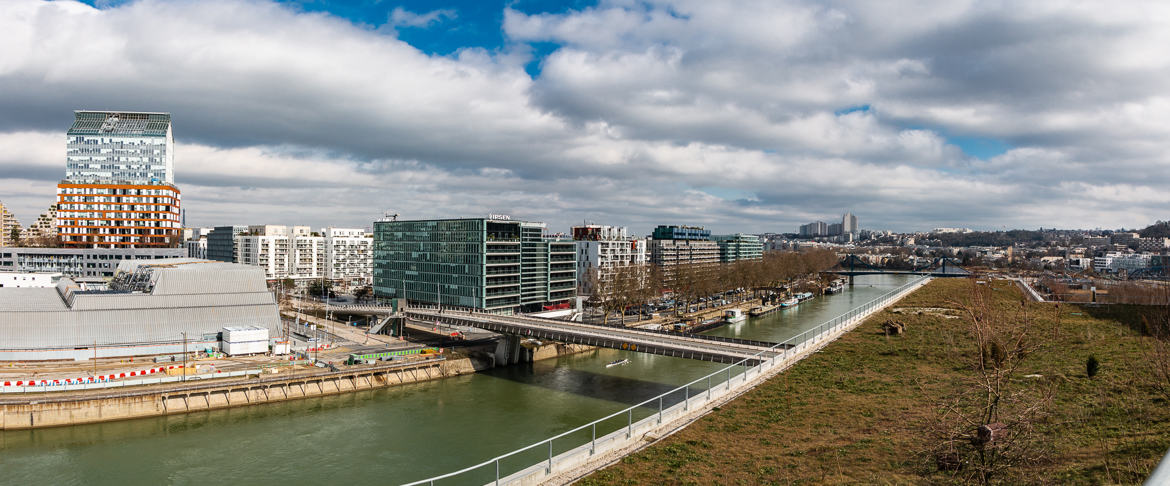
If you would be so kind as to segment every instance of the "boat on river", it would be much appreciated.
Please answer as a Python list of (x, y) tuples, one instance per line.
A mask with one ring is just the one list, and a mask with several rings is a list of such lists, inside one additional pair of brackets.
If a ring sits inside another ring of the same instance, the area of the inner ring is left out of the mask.
[(747, 317), (747, 316), (741, 309), (735, 308), (724, 311), (723, 320), (729, 323), (743, 322)]
[(843, 292), (845, 284), (844, 280), (839, 279), (833, 281), (830, 286), (826, 288), (824, 292), (827, 294), (837, 294)]
[(787, 308), (795, 306), (801, 302), (795, 297), (791, 297), (779, 303), (782, 308)]
[(607, 368), (617, 366), (628, 364), (630, 362), (629, 359), (620, 359), (618, 360), (612, 361), (607, 364), (606, 365)]

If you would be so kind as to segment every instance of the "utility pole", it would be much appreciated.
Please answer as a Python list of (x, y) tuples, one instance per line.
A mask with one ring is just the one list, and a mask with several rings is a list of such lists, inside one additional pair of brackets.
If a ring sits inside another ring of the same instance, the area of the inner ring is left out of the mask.
[(187, 352), (187, 341), (186, 332), (182, 332), (183, 340), (183, 361), (182, 370), (183, 368), (182, 377), (182, 381), (186, 381), (187, 370), (186, 366)]

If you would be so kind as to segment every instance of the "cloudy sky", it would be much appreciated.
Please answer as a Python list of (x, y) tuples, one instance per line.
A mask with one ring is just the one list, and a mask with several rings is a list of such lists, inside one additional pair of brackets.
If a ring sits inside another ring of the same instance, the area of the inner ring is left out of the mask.
[(546, 222), (556, 231), (585, 220), (647, 232), (656, 224), (700, 224), (720, 232), (791, 232), (801, 223), (854, 211), (864, 228), (910, 230), (957, 225), (983, 229), (1139, 227), (1170, 216), (1170, 2), (992, 1), (640, 1), (562, 2), (517, 0), (322, 2), (153, 1), (80, 3), (4, 0), (0, 15), (0, 197), (27, 224), (50, 203), (64, 169), (65, 133), (75, 109), (166, 111), (174, 115), (176, 171), (189, 226), (260, 223), (365, 226), (388, 210), (409, 218), (482, 216), (490, 212)]

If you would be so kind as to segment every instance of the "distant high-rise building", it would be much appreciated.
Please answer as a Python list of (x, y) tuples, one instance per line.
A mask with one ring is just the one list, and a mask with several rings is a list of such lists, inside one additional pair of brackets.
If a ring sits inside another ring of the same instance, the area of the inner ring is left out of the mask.
[(858, 218), (851, 213), (848, 212), (843, 215), (841, 226), (841, 234), (851, 234), (856, 235), (859, 231), (859, 227)]
[(843, 234), (843, 224), (838, 223), (828, 224), (826, 235), (831, 236), (838, 236)]
[(66, 179), (73, 181), (131, 181), (139, 183), (174, 183), (174, 145), (170, 113), (93, 111), (75, 111), (75, 121), (68, 131)]
[(828, 226), (825, 222), (817, 221), (800, 226), (799, 232), (800, 236), (807, 237), (811, 237), (824, 236), (828, 234)]
[(74, 123), (68, 131), (65, 179), (58, 186), (58, 213), (56, 225), (62, 244), (68, 247), (119, 248), (152, 247), (176, 247), (180, 244), (181, 218), (180, 191), (174, 184), (174, 147), (170, 115), (166, 113), (140, 112), (76, 111)]

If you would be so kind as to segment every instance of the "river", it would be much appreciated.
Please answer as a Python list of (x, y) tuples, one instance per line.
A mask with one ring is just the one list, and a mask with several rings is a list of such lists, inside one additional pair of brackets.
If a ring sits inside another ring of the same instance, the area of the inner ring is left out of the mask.
[[(530, 444), (635, 404), (726, 366), (719, 364), (606, 349), (436, 381), (334, 396), (154, 418), (57, 428), (0, 432), (0, 484), (106, 485), (231, 483), (238, 484), (397, 484), (450, 472)], [(792, 308), (714, 330), (708, 334), (781, 342), (908, 282), (912, 277), (901, 275), (862, 276), (842, 294), (820, 297)], [(629, 359), (631, 364), (607, 368), (604, 364), (619, 358)]]

